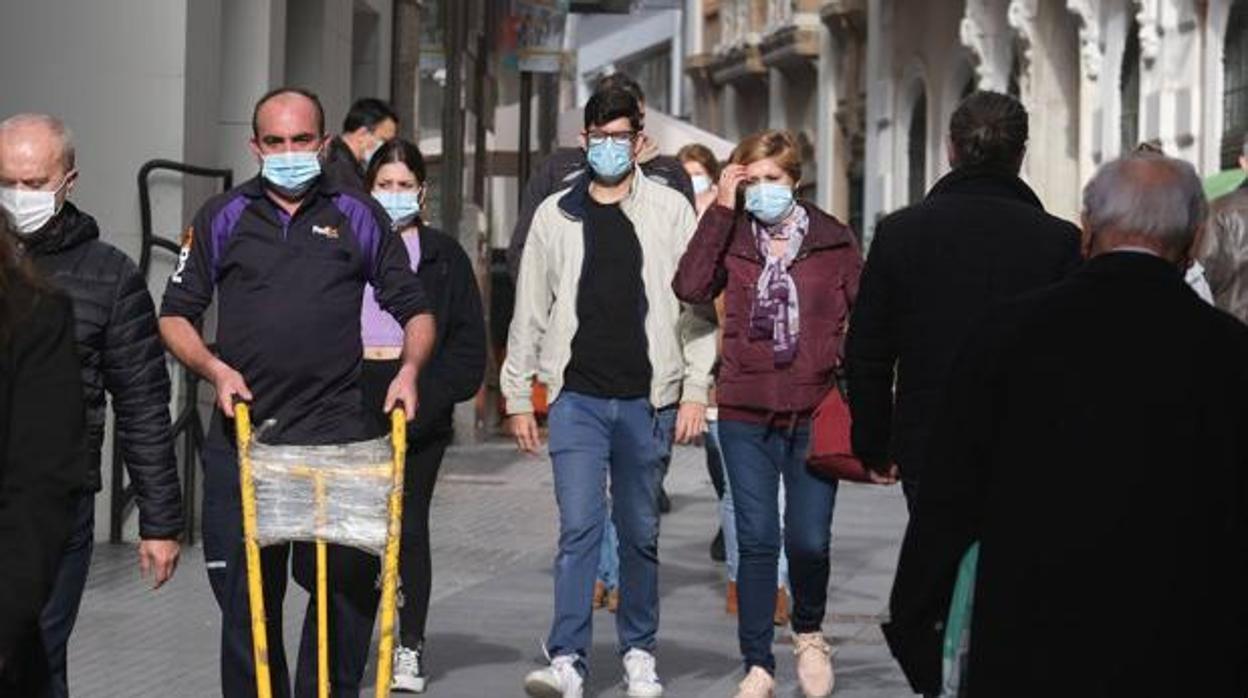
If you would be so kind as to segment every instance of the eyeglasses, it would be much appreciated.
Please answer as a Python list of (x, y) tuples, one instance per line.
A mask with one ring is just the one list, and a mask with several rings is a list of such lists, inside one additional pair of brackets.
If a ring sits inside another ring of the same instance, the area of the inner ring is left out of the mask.
[(589, 132), (586, 137), (589, 145), (596, 146), (605, 144), (608, 140), (617, 145), (630, 145), (636, 137), (637, 133), (632, 131), (610, 133), (606, 132)]

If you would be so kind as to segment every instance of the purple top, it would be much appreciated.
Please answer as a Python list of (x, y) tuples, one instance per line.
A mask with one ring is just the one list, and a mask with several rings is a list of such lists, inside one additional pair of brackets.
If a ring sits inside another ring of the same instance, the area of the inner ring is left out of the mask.
[[(371, 284), (365, 286), (363, 300), (361, 320), (362, 339), (364, 348), (391, 347), (402, 347), (404, 343), (404, 331), (390, 314), (381, 309), (375, 297), (374, 289)], [(419, 228), (412, 226), (403, 231), (402, 238), (407, 249), (413, 271), (419, 269), (420, 253)]]

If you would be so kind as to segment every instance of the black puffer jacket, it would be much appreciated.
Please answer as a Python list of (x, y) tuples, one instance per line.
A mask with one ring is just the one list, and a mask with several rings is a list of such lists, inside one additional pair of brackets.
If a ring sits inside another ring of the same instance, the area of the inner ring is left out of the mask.
[(92, 487), (100, 489), (99, 471), (106, 418), (106, 390), (112, 397), (121, 452), (133, 483), (140, 516), (140, 536), (145, 539), (177, 538), (183, 527), (181, 495), (169, 415), (170, 383), (158, 330), (154, 306), (145, 281), (133, 261), (116, 248), (99, 240), (99, 231), (95, 220), (68, 203), (45, 229), (21, 240), (41, 272), (72, 299), (86, 410), (87, 446)]

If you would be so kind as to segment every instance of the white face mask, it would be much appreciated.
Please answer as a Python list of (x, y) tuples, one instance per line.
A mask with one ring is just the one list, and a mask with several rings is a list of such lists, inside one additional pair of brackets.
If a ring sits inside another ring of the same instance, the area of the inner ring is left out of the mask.
[(57, 194), (69, 180), (68, 173), (62, 183), (53, 190), (29, 190), (4, 187), (0, 189), (0, 204), (16, 231), (22, 235), (30, 235), (42, 229), (59, 211)]

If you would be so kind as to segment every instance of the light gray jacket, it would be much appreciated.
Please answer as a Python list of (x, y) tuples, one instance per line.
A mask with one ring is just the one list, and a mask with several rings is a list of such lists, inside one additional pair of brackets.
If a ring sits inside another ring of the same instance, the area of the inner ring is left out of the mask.
[[(587, 176), (568, 189), (548, 197), (536, 211), (522, 258), (517, 282), (515, 309), (509, 332), (507, 356), (501, 371), (501, 386), (509, 414), (532, 413), (531, 389), (535, 376), (547, 386), (549, 402), (553, 404), (562, 389), (565, 370), (571, 358), (571, 346), (578, 327), (577, 296), (585, 253), (583, 225), (589, 181)], [(671, 285), (680, 259), (697, 226), (694, 210), (679, 192), (650, 180), (635, 170), (629, 194), (620, 202), (621, 210), (633, 224), (641, 248), (643, 285), (648, 309), (644, 323), (652, 375), (650, 401), (657, 409), (681, 402), (707, 403), (716, 351), (716, 327), (713, 309), (684, 305), (676, 298)]]

